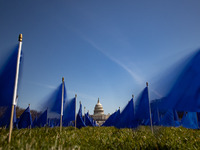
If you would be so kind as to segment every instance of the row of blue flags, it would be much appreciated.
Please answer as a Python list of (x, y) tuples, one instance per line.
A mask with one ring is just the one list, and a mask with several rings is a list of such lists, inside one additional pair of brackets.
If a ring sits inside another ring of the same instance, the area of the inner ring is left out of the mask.
[[(185, 113), (181, 122), (178, 117), (176, 110), (169, 110), (163, 114), (158, 108), (157, 101), (152, 101), (151, 106), (149, 104), (148, 87), (145, 87), (138, 99), (136, 101), (135, 108), (134, 103), (133, 97), (129, 102), (120, 114), (120, 110), (119, 110), (112, 114), (102, 126), (115, 126), (118, 128), (135, 128), (139, 125), (150, 125), (151, 118), (150, 117), (150, 107), (151, 108), (152, 125), (173, 126), (177, 127), (181, 125), (188, 128), (196, 129), (198, 128), (197, 113), (193, 113), (191, 112)], [(14, 124), (16, 124), (18, 128), (37, 127), (52, 126), (50, 127), (59, 126), (59, 118), (56, 122), (54, 118), (53, 119), (47, 118), (47, 114), (48, 110), (46, 109), (38, 118), (36, 117), (32, 124), (32, 120), (30, 112), (29, 106), (22, 114), (19, 119), (16, 119), (16, 109), (14, 112)], [(68, 101), (66, 106), (65, 106), (63, 118), (63, 126), (76, 125), (71, 121), (75, 121), (75, 103), (76, 99), (74, 98)], [(89, 116), (89, 113), (86, 113), (83, 120), (82, 113), (82, 104), (80, 104), (80, 108), (77, 117), (76, 124), (77, 128), (88, 126), (96, 126), (96, 122)], [(8, 122), (10, 117), (5, 115), (1, 120), (0, 125), (2, 126), (8, 124), (3, 124), (3, 122)], [(4, 114), (9, 114), (10, 110), (11, 109), (7, 109), (7, 113)], [(5, 118), (8, 121), (4, 121)], [(51, 122), (54, 121), (54, 123)]]
[[(15, 107), (13, 122), (14, 122), (14, 126), (20, 129), (23, 128), (32, 127), (39, 127), (50, 126), (52, 127), (61, 125), (58, 118), (48, 118), (47, 114), (54, 113), (60, 114), (61, 112), (61, 103), (62, 87), (62, 83), (53, 93), (49, 99), (46, 103), (46, 108), (48, 107), (38, 118), (37, 115), (32, 124), (32, 118), (30, 112), (30, 108), (28, 107), (23, 113), (20, 117), (21, 118), (16, 119), (16, 109)], [(66, 90), (64, 85), (64, 98), (63, 107), (64, 107), (62, 119), (63, 119), (63, 126), (74, 126), (75, 124), (75, 116), (76, 116), (75, 112), (76, 108), (75, 109), (76, 102), (76, 98), (72, 98), (72, 99), (66, 101)], [(2, 110), (4, 107), (4, 111), (2, 116), (0, 116), (0, 126), (9, 126), (11, 111), (11, 107), (10, 105), (1, 103), (2, 105)]]
[[(47, 108), (37, 119), (37, 115), (34, 121), (32, 123), (32, 119), (29, 106), (25, 111), (24, 111), (20, 117), (21, 118), (16, 118), (16, 103), (18, 95), (15, 99), (14, 97), (14, 103), (13, 100), (13, 96), (15, 84), (16, 72), (17, 63), (18, 55), (18, 50), (20, 53), (20, 49), (22, 42), (22, 34), (20, 34), (19, 39), (19, 45), (15, 47), (11, 54), (7, 60), (0, 69), (0, 127), (4, 126), (8, 127), (10, 123), (11, 112), (12, 104), (14, 105), (13, 124), (13, 126), (18, 128), (37, 127), (41, 127), (46, 125), (57, 126), (59, 123), (58, 118), (48, 118), (47, 114), (52, 112), (55, 113), (62, 114), (63, 120), (63, 125), (66, 126), (74, 124), (76, 115), (75, 112), (76, 108), (75, 110), (76, 99), (74, 98), (70, 100), (66, 101), (66, 96), (67, 98), (65, 84), (63, 83), (59, 85), (59, 86), (54, 92), (48, 100), (42, 107)], [(21, 50), (20, 60), (19, 65), (20, 63), (19, 76), (18, 83), (20, 83), (22, 66), (22, 52)], [(63, 98), (63, 106), (61, 107), (62, 92), (64, 91)], [(63, 112), (61, 112), (61, 108), (63, 108)], [(64, 89), (63, 90), (62, 85), (64, 85)]]
[(135, 108), (133, 98), (130, 100), (121, 113), (120, 114), (120, 110), (117, 111), (112, 114), (105, 122), (102, 126), (114, 126), (118, 128), (135, 128), (139, 126), (140, 125), (150, 126), (152, 121), (152, 125), (160, 126), (164, 126), (171, 127), (169, 126), (177, 127), (182, 126), (188, 128), (194, 129), (198, 129), (199, 127), (200, 121), (198, 121), (198, 118), (200, 118), (200, 113), (194, 112), (184, 112), (184, 114), (181, 121), (179, 118), (176, 110), (169, 109), (169, 110), (163, 112), (159, 110), (157, 103), (157, 101), (152, 101), (152, 103), (149, 102), (148, 89), (148, 87), (144, 87), (146, 88), (141, 92), (141, 94), (138, 98), (135, 103)]
[[(165, 97), (155, 100), (149, 101), (149, 93), (148, 86), (145, 87), (139, 96), (134, 103), (133, 97), (122, 111), (119, 110), (112, 114), (108, 119), (102, 126), (114, 126), (118, 128), (135, 128), (140, 125), (153, 125), (172, 126), (176, 127), (179, 126), (183, 126), (189, 128), (195, 129), (199, 128), (199, 124), (200, 100), (200, 51), (197, 51), (190, 59), (178, 76), (177, 79), (172, 86)], [(60, 122), (58, 118), (53, 118), (49, 115), (52, 113), (62, 114), (63, 126), (70, 126), (68, 125), (76, 126), (79, 128), (87, 126), (96, 126), (96, 122), (91, 118), (89, 114), (85, 114), (84, 120), (82, 114), (82, 107), (81, 103), (77, 116), (76, 113), (76, 98), (67, 99), (67, 95), (66, 91), (65, 84), (64, 85), (63, 104), (62, 101), (63, 83), (58, 86), (58, 87), (52, 94), (43, 106), (44, 106), (43, 112), (37, 119), (37, 116), (32, 123), (32, 119), (29, 106), (17, 120), (16, 115), (16, 105), (14, 108), (14, 112), (13, 125), (19, 128), (50, 126), (58, 126)], [(10, 122), (11, 110), (13, 95), (15, 80), (17, 58), (18, 50), (18, 45), (10, 56), (8, 60), (3, 66), (0, 71), (0, 107), (1, 111), (0, 118), (0, 126), (8, 126)], [(181, 120), (180, 120), (178, 116), (177, 112), (185, 112)]]
[[(59, 126), (60, 120), (61, 119), (53, 118), (47, 118), (47, 114), (48, 110), (45, 110), (37, 119), (37, 115), (35, 118), (33, 122), (32, 123), (32, 119), (30, 111), (30, 107), (26, 107), (28, 108), (23, 112), (19, 118), (16, 118), (16, 110), (15, 108), (14, 115), (14, 120), (13, 118), (14, 127), (16, 127), (20, 129), (23, 128), (28, 128), (41, 127), (48, 126), (52, 127)], [(6, 124), (7, 121), (9, 121), (10, 116), (5, 115), (4, 117), (0, 119), (0, 126), (7, 126), (7, 128), (9, 124)], [(63, 122), (63, 126), (68, 126), (73, 125), (75, 124), (70, 124), (70, 121), (75, 121), (75, 118), (70, 118), (72, 119), (68, 119), (68, 123), (67, 125), (65, 121)], [(5, 119), (9, 119), (7, 120), (5, 122)], [(9, 110), (8, 112), (10, 112)], [(70, 114), (69, 115), (70, 117)], [(75, 117), (75, 114), (74, 115)]]
[(47, 120), (48, 122), (47, 117), (47, 113), (48, 109), (46, 109), (37, 119), (37, 115), (35, 118), (32, 124), (32, 128), (37, 127), (43, 127), (47, 125), (48, 124)]
[(102, 126), (114, 126), (118, 128), (135, 128), (139, 125), (150, 125), (150, 108), (148, 91), (148, 87), (145, 87), (136, 101), (134, 107), (134, 102), (133, 98), (130, 100), (121, 113), (120, 114), (120, 110), (117, 111), (110, 116)]
[(76, 119), (77, 117), (76, 123), (76, 127), (79, 128), (85, 127), (88, 126), (93, 126), (91, 127), (99, 126), (95, 123), (97, 122), (90, 116), (88, 112), (84, 115), (84, 119), (82, 113), (82, 105), (80, 102), (80, 106)]
[[(174, 83), (172, 83), (172, 86), (164, 97), (156, 100), (149, 101), (148, 94), (148, 86), (141, 92), (141, 94), (135, 103), (134, 111), (131, 112), (133, 116), (129, 116), (125, 114), (127, 108), (129, 103), (125, 108), (120, 115), (122, 119), (119, 119), (118, 123), (115, 124), (116, 127), (129, 127), (131, 122), (132, 122), (132, 126), (143, 125), (150, 125), (152, 121), (152, 125), (173, 126), (177, 127), (181, 125), (181, 126), (189, 128), (196, 129), (199, 127), (199, 121), (200, 103), (200, 68), (199, 70), (200, 62), (200, 50), (197, 50), (186, 62), (185, 60), (184, 66), (180, 67), (181, 69)], [(185, 112), (181, 121), (177, 114), (177, 110), (179, 112)], [(129, 121), (119, 121), (126, 117), (129, 118)], [(132, 117), (137, 122), (132, 121)], [(111, 121), (108, 119), (109, 123)], [(162, 90), (163, 86), (162, 88), (159, 90)], [(168, 77), (171, 78), (171, 76)], [(107, 122), (104, 123), (107, 124)]]

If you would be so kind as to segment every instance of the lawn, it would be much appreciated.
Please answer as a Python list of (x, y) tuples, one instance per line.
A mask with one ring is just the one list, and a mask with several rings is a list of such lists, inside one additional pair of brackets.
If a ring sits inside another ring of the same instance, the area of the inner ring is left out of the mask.
[(196, 130), (188, 129), (180, 127), (179, 128), (169, 127), (154, 127), (154, 133), (153, 135), (149, 127), (142, 126), (137, 129), (119, 129), (112, 127), (87, 127), (80, 129), (76, 129), (72, 127), (63, 127), (61, 134), (59, 128), (49, 128), (49, 127), (29, 129), (20, 129), (22, 130), (15, 129), (13, 130), (12, 139), (10, 144), (8, 144), (8, 129), (0, 129), (0, 149), (4, 150), (9, 149), (105, 149), (154, 149), (200, 149), (200, 130)]

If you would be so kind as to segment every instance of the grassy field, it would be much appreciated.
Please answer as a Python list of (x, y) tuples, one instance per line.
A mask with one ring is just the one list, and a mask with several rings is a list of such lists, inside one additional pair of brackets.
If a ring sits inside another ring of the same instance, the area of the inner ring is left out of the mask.
[(4, 150), (11, 149), (105, 149), (143, 149), (200, 149), (200, 130), (194, 130), (182, 128), (164, 127), (154, 127), (154, 134), (152, 134), (149, 127), (140, 127), (134, 130), (130, 129), (117, 129), (113, 127), (87, 127), (80, 129), (76, 129), (76, 130), (72, 127), (63, 127), (61, 134), (59, 128), (53, 128), (43, 127), (45, 128), (23, 129), (19, 130), (15, 129), (12, 135), (12, 140), (10, 144), (8, 144), (8, 129), (0, 129), (0, 149)]

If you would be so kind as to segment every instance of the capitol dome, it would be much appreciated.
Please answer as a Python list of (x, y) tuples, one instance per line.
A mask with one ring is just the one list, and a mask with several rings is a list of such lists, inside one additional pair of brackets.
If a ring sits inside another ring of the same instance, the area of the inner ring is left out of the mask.
[(104, 113), (103, 107), (101, 103), (100, 104), (99, 99), (98, 97), (98, 101), (96, 105), (95, 106), (94, 111), (94, 115), (103, 115)]

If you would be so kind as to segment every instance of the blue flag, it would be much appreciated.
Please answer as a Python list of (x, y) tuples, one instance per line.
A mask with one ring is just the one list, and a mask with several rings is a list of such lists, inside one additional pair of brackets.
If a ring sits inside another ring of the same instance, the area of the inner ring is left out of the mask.
[(67, 126), (70, 125), (72, 124), (70, 123), (75, 121), (75, 113), (76, 105), (75, 107), (76, 102), (76, 98), (74, 98), (66, 102), (65, 109), (64, 107), (63, 122), (63, 126)]
[[(1, 114), (0, 121), (0, 127), (6, 127), (4, 126), (9, 127), (10, 123), (11, 111), (11, 107), (3, 107), (5, 108), (1, 110), (2, 116)], [(14, 106), (13, 121), (13, 127), (16, 127), (17, 125), (16, 110), (16, 106)]]
[(38, 117), (36, 125), (39, 127), (44, 127), (47, 123), (47, 110), (46, 110)]
[[(44, 111), (47, 107), (49, 111), (50, 112), (54, 112), (60, 114), (61, 114), (61, 110), (62, 96), (62, 83), (61, 83), (56, 90), (52, 93), (48, 99), (43, 105)], [(67, 94), (66, 93), (65, 83), (64, 85), (64, 93), (63, 106), (64, 109), (64, 106)]]
[(7, 126), (8, 127), (10, 123), (11, 111), (11, 106), (6, 106), (8, 107), (2, 107), (1, 110), (0, 123), (0, 127), (4, 127)]
[(93, 122), (93, 123), (95, 127), (98, 126), (98, 125), (94, 119)]
[(15, 83), (16, 67), (17, 61), (18, 49), (18, 45), (14, 50), (12, 54), (10, 56), (6, 63), (5, 63), (3, 67), (1, 67), (0, 72), (0, 106), (10, 106), (12, 105), (13, 95), (14, 87)]
[[(10, 122), (11, 112), (13, 97), (14, 88), (15, 84), (15, 79), (17, 62), (18, 52), (18, 45), (17, 45), (12, 52), (12, 53), (4, 64), (4, 65), (0, 67), (0, 113), (0, 126), (9, 126)], [(14, 109), (14, 113), (13, 120), (14, 126), (16, 123), (16, 106)], [(19, 79), (17, 80), (20, 80), (20, 70), (19, 75)], [(20, 67), (21, 65), (23, 63), (20, 63)], [(20, 60), (22, 60), (21, 58)]]
[(60, 119), (56, 118), (48, 118), (48, 126), (51, 127), (55, 127), (60, 125)]
[(119, 117), (119, 119), (116, 125), (116, 127), (121, 128), (133, 128), (137, 127), (137, 124), (134, 120), (134, 105), (133, 98), (132, 98), (121, 113)]
[(194, 129), (198, 129), (197, 114), (196, 112), (187, 112), (186, 114), (185, 112), (181, 122), (183, 127), (188, 128)]
[(80, 104), (80, 106), (79, 111), (77, 115), (76, 126), (77, 128), (81, 128), (86, 126), (83, 120), (82, 115), (82, 104)]
[(158, 109), (154, 109), (153, 111), (152, 109), (152, 124), (155, 125), (160, 125), (160, 122), (159, 113)]
[(151, 107), (152, 120), (152, 124), (155, 125), (160, 125), (160, 113), (158, 107), (158, 100), (152, 100), (150, 105)]
[(120, 114), (120, 108), (119, 110), (115, 112), (106, 120), (102, 126), (115, 126), (115, 128), (118, 120), (119, 120)]
[(179, 127), (180, 125), (180, 119), (179, 118), (176, 110), (173, 110), (174, 118), (174, 125), (175, 127)]
[(163, 99), (161, 105), (160, 103), (160, 108), (163, 109), (167, 110), (170, 109), (174, 109), (178, 111), (198, 112), (200, 111), (200, 68), (199, 70), (200, 62), (200, 50), (198, 50), (189, 60), (187, 64), (184, 66), (182, 70), (178, 76), (176, 81), (174, 82), (172, 87), (167, 95), (165, 99)]
[(93, 120), (89, 115), (89, 113), (86, 113), (85, 116), (85, 125), (88, 126), (94, 126), (93, 121)]
[(149, 123), (150, 121), (150, 106), (149, 102), (148, 87), (145, 87), (144, 89), (136, 101), (135, 106), (135, 120), (141, 125), (146, 125), (148, 121)]
[(166, 126), (170, 127), (171, 126), (175, 126), (174, 117), (173, 111), (172, 110), (168, 110), (165, 114), (161, 120), (161, 124), (162, 126)]
[(19, 129), (23, 128), (27, 128), (31, 126), (32, 124), (32, 118), (30, 112), (30, 108), (28, 107), (22, 114), (20, 117), (18, 124), (18, 127)]

